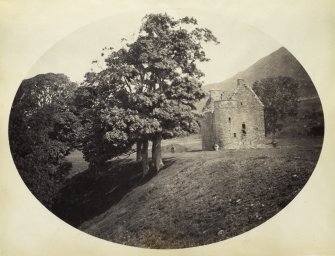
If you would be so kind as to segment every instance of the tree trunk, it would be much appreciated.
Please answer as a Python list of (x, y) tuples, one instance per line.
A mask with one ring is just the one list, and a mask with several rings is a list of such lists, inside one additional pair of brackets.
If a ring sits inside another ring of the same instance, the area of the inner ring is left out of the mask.
[(143, 141), (141, 153), (142, 161), (142, 170), (143, 174), (142, 177), (145, 177), (148, 173), (149, 169), (148, 152), (148, 140), (147, 139), (143, 140)]
[(152, 142), (152, 162), (153, 168), (156, 173), (158, 173), (163, 166), (164, 166), (161, 155), (161, 140), (162, 140), (160, 135), (156, 137), (155, 137)]
[(136, 161), (138, 162), (142, 161), (142, 142), (140, 139), (138, 142), (137, 140), (136, 147)]

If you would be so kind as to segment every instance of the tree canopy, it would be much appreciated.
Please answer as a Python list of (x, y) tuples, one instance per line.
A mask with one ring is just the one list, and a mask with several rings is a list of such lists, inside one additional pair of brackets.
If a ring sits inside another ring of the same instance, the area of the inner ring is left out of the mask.
[(120, 49), (106, 48), (102, 56), (106, 56), (104, 69), (98, 72), (87, 72), (85, 81), (81, 90), (92, 97), (92, 104), (86, 113), (89, 121), (87, 124), (84, 149), (85, 158), (91, 163), (101, 163), (118, 154), (129, 151), (134, 143), (138, 143), (138, 149), (145, 154), (141, 156), (144, 170), (147, 170), (147, 150), (148, 140), (153, 141), (153, 164), (156, 171), (160, 169), (161, 161), (160, 144), (163, 139), (186, 135), (197, 132), (199, 128), (195, 103), (204, 97), (201, 78), (205, 75), (197, 67), (197, 63), (208, 61), (202, 46), (203, 42), (219, 42), (209, 29), (197, 27), (197, 19), (186, 17), (177, 20), (165, 14), (148, 14), (144, 18), (136, 40), (128, 43)]
[(70, 102), (77, 85), (69, 80), (65, 75), (49, 73), (49, 74), (38, 75), (29, 79), (23, 80), (16, 95), (12, 106), (9, 123), (9, 137), (10, 147), (14, 161), (21, 176), (34, 195), (41, 201), (47, 205), (50, 205), (56, 192), (59, 188), (65, 176), (66, 172), (68, 166), (64, 160), (65, 156), (70, 153), (76, 143), (78, 126), (76, 126), (78, 119), (71, 109)]
[(144, 175), (149, 171), (148, 144), (152, 140), (152, 169), (157, 172), (162, 167), (161, 148), (161, 140), (186, 135), (197, 132), (199, 128), (198, 118), (195, 103), (205, 96), (202, 87), (204, 74), (198, 69), (197, 64), (208, 60), (201, 44), (210, 42), (219, 43), (210, 30), (198, 26), (196, 19), (188, 17), (175, 19), (165, 14), (149, 14), (144, 17), (136, 39), (126, 43), (121, 49), (105, 48), (101, 54), (104, 59), (104, 67), (99, 70), (86, 73), (84, 82), (79, 87), (63, 74), (41, 74), (22, 81), (14, 100), (11, 111), (9, 123), (9, 140), (13, 159), (21, 176), (34, 195), (43, 203), (48, 206), (52, 204), (55, 195), (64, 181), (69, 166), (65, 158), (73, 149), (77, 148), (83, 151), (85, 160), (98, 169), (112, 158), (134, 151), (134, 145), (137, 145), (137, 160), (141, 161)]
[(293, 116), (297, 115), (298, 105), (298, 82), (290, 77), (286, 77), (278, 76), (280, 77), (268, 78), (257, 81), (253, 84), (253, 89), (260, 99), (264, 105), (264, 109), (265, 129), (266, 134), (271, 134), (275, 135), (277, 127), (278, 120), (281, 120), (287, 116)]

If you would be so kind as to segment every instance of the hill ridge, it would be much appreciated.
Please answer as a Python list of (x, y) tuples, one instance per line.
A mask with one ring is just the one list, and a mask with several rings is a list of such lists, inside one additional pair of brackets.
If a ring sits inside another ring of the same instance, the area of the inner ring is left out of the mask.
[[(314, 97), (318, 96), (317, 92), (309, 76), (303, 67), (297, 59), (284, 47), (280, 47), (280, 48), (273, 52), (261, 58), (244, 70), (238, 72), (234, 75), (229, 78), (217, 83), (206, 84), (203, 88), (206, 92), (213, 89), (218, 89), (224, 91), (229, 91), (233, 89), (236, 85), (236, 80), (241, 78), (245, 80), (251, 87), (255, 81), (263, 79), (269, 77), (284, 76), (288, 76), (293, 78), (299, 81), (299, 89), (298, 91), (299, 97)], [(197, 109), (201, 110), (208, 98), (206, 98), (197, 103)]]

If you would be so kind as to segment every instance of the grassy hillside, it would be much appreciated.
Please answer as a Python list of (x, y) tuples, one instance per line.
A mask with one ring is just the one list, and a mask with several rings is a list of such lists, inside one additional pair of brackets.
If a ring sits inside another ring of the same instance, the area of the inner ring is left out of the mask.
[[(287, 48), (282, 47), (277, 50), (269, 55), (262, 58), (245, 70), (239, 72), (230, 78), (218, 83), (209, 84), (204, 86), (204, 90), (208, 91), (212, 89), (228, 90), (232, 90), (236, 85), (236, 81), (240, 78), (245, 79), (246, 83), (252, 86), (255, 81), (268, 77), (284, 76), (288, 76), (293, 78), (300, 82), (299, 92), (299, 96), (304, 98), (309, 97), (314, 97), (318, 95), (316, 90), (310, 78), (307, 73), (303, 67), (295, 57), (286, 49)], [(197, 106), (200, 111), (205, 103), (207, 99), (203, 99)]]
[(230, 78), (221, 82), (207, 85), (203, 88), (206, 90), (215, 89), (230, 89), (236, 86), (236, 81), (239, 77), (246, 80), (247, 84), (252, 85), (256, 81), (267, 77), (284, 76), (288, 76), (302, 82), (300, 90), (300, 97), (309, 97), (317, 95), (315, 88), (311, 82), (309, 77), (307, 73), (302, 66), (294, 56), (293, 56), (286, 48), (282, 47), (269, 55), (262, 58), (245, 70), (237, 73), (237, 74)]
[[(303, 187), (312, 173), (320, 153), (322, 140), (317, 138), (280, 140), (277, 148), (268, 147), (263, 149), (227, 150), (207, 152), (200, 151), (200, 142), (193, 143), (187, 138), (165, 142), (164, 161), (166, 166), (158, 175), (142, 180), (140, 176), (140, 166), (131, 159), (114, 162), (98, 175), (90, 170), (76, 175), (69, 180), (53, 210), (62, 219), (84, 231), (95, 236), (118, 243), (142, 247), (159, 248), (178, 248), (195, 246), (220, 241), (247, 231), (269, 219), (289, 203)], [(168, 149), (171, 144), (179, 146), (179, 152), (172, 153)]]
[(200, 135), (162, 141), (163, 158), (165, 165), (164, 169), (156, 175), (152, 174), (142, 180), (140, 164), (135, 162), (133, 154), (126, 159), (110, 162), (101, 170), (87, 170), (87, 163), (83, 161), (82, 154), (78, 151), (72, 153), (67, 159), (73, 163), (73, 167), (65, 185), (52, 209), (55, 214), (68, 223), (88, 233), (106, 240), (128, 245), (153, 248), (180, 248), (196, 246), (224, 240), (247, 231), (263, 223), (281, 210), (296, 196), (306, 183), (316, 164), (322, 147), (322, 138), (317, 136), (323, 135), (323, 116), (321, 103), (316, 91), (307, 74), (297, 60), (283, 47), (275, 52), (263, 58), (244, 71), (221, 83), (208, 86), (204, 89), (215, 88), (223, 89), (236, 85), (236, 78), (244, 78), (250, 84), (259, 79), (269, 76), (285, 75), (293, 77), (301, 82), (299, 90), (300, 100), (298, 116), (288, 118), (282, 121), (282, 129), (278, 135), (278, 145), (275, 149), (268, 144), (258, 149), (225, 150), (206, 152), (201, 150)]
[[(323, 126), (324, 126), (322, 106), (315, 87), (305, 70), (295, 57), (285, 48), (281, 46), (281, 48), (267, 56), (259, 60), (255, 63), (245, 70), (238, 73), (232, 77), (221, 82), (204, 86), (204, 90), (208, 91), (212, 89), (228, 90), (229, 91), (236, 87), (236, 82), (238, 78), (244, 78), (248, 84), (252, 86), (255, 81), (268, 77), (283, 76), (288, 76), (296, 79), (299, 83), (298, 93), (300, 102), (298, 109), (298, 117), (290, 117), (280, 121), (283, 128), (280, 133), (284, 136), (314, 135), (323, 136)], [(207, 97), (197, 104), (197, 108), (200, 112), (207, 101)]]

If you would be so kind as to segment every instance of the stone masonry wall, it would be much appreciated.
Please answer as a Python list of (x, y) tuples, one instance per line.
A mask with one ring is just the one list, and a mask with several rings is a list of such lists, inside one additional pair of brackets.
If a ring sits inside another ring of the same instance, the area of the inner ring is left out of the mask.
[(220, 148), (234, 149), (243, 148), (257, 147), (263, 144), (265, 136), (264, 121), (264, 110), (262, 104), (252, 90), (247, 85), (239, 85), (231, 99), (215, 101), (213, 112), (206, 112), (201, 124), (202, 138), (202, 146), (203, 150), (212, 150), (214, 143), (219, 144)]
[(213, 128), (216, 132), (216, 142), (223, 148), (242, 148), (257, 147), (264, 142), (263, 141), (265, 135), (264, 128), (264, 114), (262, 105), (250, 89), (244, 85), (240, 85), (230, 101), (218, 101), (214, 103), (215, 123), (215, 127)]
[(212, 150), (213, 146), (215, 142), (215, 136), (214, 134), (215, 132), (213, 128), (213, 123), (214, 119), (213, 118), (214, 114), (210, 111), (206, 112), (205, 112), (203, 117), (201, 121), (201, 128), (202, 146), (202, 150)]

